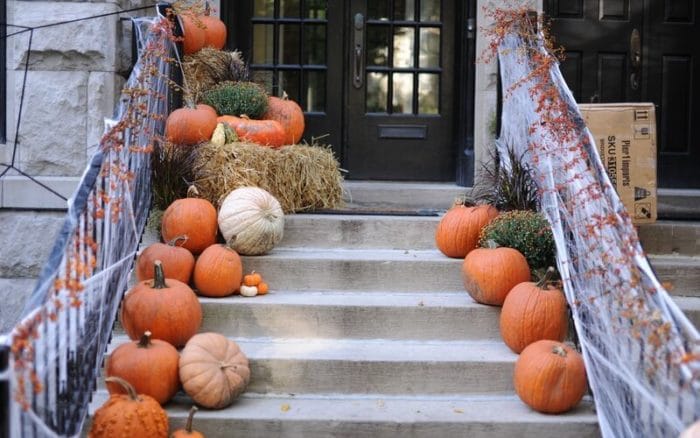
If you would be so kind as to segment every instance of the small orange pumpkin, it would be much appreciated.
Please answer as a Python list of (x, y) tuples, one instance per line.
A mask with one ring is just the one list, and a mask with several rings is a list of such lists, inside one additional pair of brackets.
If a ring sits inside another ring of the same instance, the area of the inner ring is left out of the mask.
[(193, 429), (193, 418), (198, 409), (196, 406), (192, 406), (189, 412), (185, 427), (184, 429), (179, 429), (173, 432), (170, 438), (204, 438), (203, 434)]
[(253, 270), (250, 274), (246, 274), (243, 278), (243, 284), (247, 286), (258, 286), (262, 280), (262, 278), (260, 274), (254, 271)]
[(201, 253), (196, 262), (193, 275), (193, 283), (199, 294), (208, 297), (222, 297), (230, 295), (237, 291), (241, 285), (242, 277), (242, 265), (240, 257), (236, 251), (222, 244), (216, 244), (209, 247)]
[(209, 409), (221, 409), (231, 404), (245, 389), (250, 379), (250, 372), (248, 359), (236, 343), (220, 334), (211, 332), (197, 334), (189, 341), (181, 353), (179, 372), (184, 391), (198, 404)]
[(189, 286), (177, 280), (171, 279), (165, 279), (160, 261), (155, 261), (154, 266), (154, 279), (143, 281), (133, 286), (126, 294), (123, 300), (120, 316), (120, 321), (127, 335), (133, 340), (139, 339), (144, 332), (151, 331), (153, 339), (161, 339), (177, 347), (184, 345), (197, 331), (201, 325), (202, 317), (201, 305), (197, 297)]
[[(115, 349), (109, 357), (106, 363), (106, 375), (120, 377), (131, 383), (139, 394), (147, 394), (163, 405), (173, 397), (179, 388), (180, 384), (178, 371), (179, 355), (176, 349), (168, 343), (161, 340), (151, 339), (151, 333), (146, 331), (138, 342), (129, 342), (122, 344)], [(110, 394), (127, 392), (123, 387), (115, 383), (107, 383), (107, 388)]]
[(208, 200), (196, 198), (183, 198), (176, 200), (168, 206), (163, 214), (161, 222), (161, 232), (163, 240), (167, 242), (184, 235), (189, 238), (181, 245), (196, 255), (200, 253), (205, 249), (216, 242), (218, 230), (218, 215), (216, 209)]
[(286, 93), (284, 93), (282, 99), (271, 95), (268, 99), (268, 109), (261, 119), (276, 120), (281, 124), (286, 133), (285, 144), (296, 144), (301, 140), (305, 127), (305, 123), (304, 114), (300, 106), (294, 101), (289, 99)]
[(258, 291), (258, 295), (266, 295), (269, 291), (269, 285), (265, 282), (261, 281), (257, 286)]
[(228, 123), (230, 127), (234, 130), (241, 141), (245, 141), (275, 148), (286, 144), (286, 133), (282, 125), (277, 120), (253, 120), (245, 116), (239, 117), (228, 115), (224, 115), (217, 118), (218, 122)]
[(503, 304), (500, 317), (500, 332), (504, 341), (515, 353), (519, 353), (528, 345), (536, 341), (544, 339), (563, 341), (566, 337), (568, 330), (567, 302), (562, 291), (550, 286), (549, 282), (555, 270), (550, 267), (541, 281), (536, 284), (531, 282), (526, 282), (518, 284), (508, 293)]
[(142, 438), (166, 438), (168, 434), (168, 418), (166, 413), (157, 401), (148, 395), (137, 393), (131, 384), (120, 377), (109, 377), (104, 380), (109, 384), (113, 382), (122, 386), (128, 394), (111, 394), (109, 399), (99, 408), (95, 412), (88, 438), (108, 438), (119, 437)]
[(516, 392), (523, 402), (535, 410), (544, 413), (554, 414), (566, 412), (578, 404), (586, 392), (587, 384), (584, 362), (580, 354), (565, 344), (550, 340), (540, 340), (531, 344), (524, 349), (516, 361), (514, 375), (514, 384)]
[(188, 237), (183, 235), (174, 238), (167, 243), (163, 243), (157, 242), (150, 245), (141, 252), (137, 258), (135, 270), (137, 281), (142, 281), (152, 279), (154, 275), (153, 265), (156, 260), (161, 260), (163, 267), (165, 278), (172, 278), (188, 284), (194, 267), (195, 261), (194, 257), (191, 252), (181, 246), (177, 246), (177, 242), (184, 242), (188, 240)]
[(206, 33), (201, 18), (190, 13), (179, 15), (183, 32), (183, 50), (185, 55), (193, 54), (203, 48), (206, 40)]
[(498, 211), (495, 207), (488, 205), (482, 205), (470, 207), (464, 205), (464, 201), (458, 198), (453, 205), (441, 219), (436, 230), (435, 237), (436, 245), (440, 251), (448, 257), (459, 258), (464, 258), (468, 253), (476, 248), (478, 243), (481, 230), (485, 226), (498, 215)]
[(199, 17), (201, 20), (204, 27), (204, 33), (205, 35), (203, 47), (212, 47), (219, 50), (223, 49), (226, 43), (227, 34), (227, 30), (226, 26), (222, 20), (215, 16), (208, 15), (204, 15)]
[(193, 108), (188, 106), (172, 111), (166, 120), (165, 129), (165, 135), (168, 141), (174, 144), (192, 146), (209, 140), (217, 124), (216, 113), (212, 113), (213, 108), (203, 104)]
[(462, 277), (465, 288), (475, 301), (484, 304), (501, 306), (511, 289), (518, 284), (531, 279), (530, 269), (524, 256), (518, 251), (512, 248), (499, 247), (492, 241), (488, 241), (488, 248), (477, 248), (467, 254), (462, 265)]

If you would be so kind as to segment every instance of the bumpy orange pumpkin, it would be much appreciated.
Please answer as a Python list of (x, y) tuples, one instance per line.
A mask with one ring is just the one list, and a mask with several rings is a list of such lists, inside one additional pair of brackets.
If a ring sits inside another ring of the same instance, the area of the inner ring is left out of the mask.
[(161, 233), (164, 241), (170, 241), (184, 234), (189, 238), (181, 245), (196, 255), (200, 253), (205, 249), (216, 242), (218, 227), (218, 215), (215, 207), (208, 200), (196, 198), (184, 198), (176, 200), (166, 208), (161, 221)]
[(166, 244), (158, 242), (151, 244), (141, 252), (137, 258), (135, 271), (137, 280), (142, 281), (152, 279), (154, 275), (154, 271), (153, 267), (156, 260), (161, 260), (165, 277), (176, 279), (188, 285), (194, 267), (195, 261), (194, 257), (190, 251), (178, 245), (178, 242), (183, 243), (188, 240), (188, 236), (178, 236), (170, 241)]
[(206, 34), (204, 26), (202, 22), (201, 17), (195, 16), (192, 14), (186, 13), (179, 16), (183, 31), (183, 50), (185, 55), (192, 54), (200, 50), (204, 46), (206, 38)]
[(536, 284), (531, 282), (526, 282), (518, 284), (509, 292), (504, 301), (500, 317), (500, 330), (503, 340), (515, 353), (519, 353), (528, 345), (536, 341), (544, 339), (563, 341), (566, 337), (568, 331), (567, 302), (561, 290), (549, 286), (549, 281), (554, 273), (554, 268), (550, 268), (541, 281)]
[(177, 280), (171, 279), (165, 279), (160, 261), (156, 261), (154, 265), (155, 274), (153, 280), (143, 281), (133, 286), (126, 294), (123, 301), (120, 317), (120, 321), (125, 331), (132, 340), (139, 339), (144, 332), (151, 331), (153, 339), (161, 339), (177, 347), (184, 345), (197, 331), (201, 325), (202, 317), (201, 305), (197, 297), (189, 286)]
[(458, 199), (448, 211), (441, 219), (436, 230), (435, 237), (436, 245), (440, 251), (448, 257), (461, 258), (465, 257), (468, 253), (477, 247), (481, 230), (485, 226), (498, 215), (497, 209), (489, 205), (482, 205), (470, 207), (465, 206), (462, 200)]
[(223, 21), (215, 16), (205, 15), (200, 17), (204, 28), (205, 37), (203, 47), (212, 47), (216, 49), (223, 49), (226, 43), (227, 33), (227, 28)]
[(177, 145), (195, 145), (209, 140), (217, 124), (216, 114), (211, 112), (212, 108), (202, 104), (194, 108), (188, 107), (179, 108), (171, 112), (166, 120), (165, 129), (165, 135), (168, 141)]
[[(163, 405), (173, 397), (179, 388), (179, 376), (178, 372), (179, 356), (177, 350), (167, 342), (151, 338), (151, 333), (146, 331), (138, 342), (130, 342), (122, 344), (115, 349), (109, 357), (106, 363), (106, 375), (121, 377), (130, 383), (139, 394), (147, 394)], [(127, 392), (123, 387), (115, 383), (106, 383), (110, 394)]]
[(238, 117), (230, 115), (224, 115), (217, 118), (218, 122), (228, 123), (230, 127), (234, 130), (241, 141), (245, 141), (275, 148), (286, 144), (286, 132), (280, 123), (275, 120), (253, 120), (246, 117)]
[(230, 295), (240, 288), (242, 277), (242, 265), (240, 257), (236, 251), (222, 244), (216, 244), (207, 248), (198, 258), (195, 265), (193, 276), (193, 283), (200, 295), (211, 297), (222, 297)]
[(490, 240), (490, 247), (474, 249), (465, 257), (462, 268), (462, 277), (465, 288), (475, 301), (484, 304), (501, 306), (512, 288), (518, 284), (531, 279), (530, 269), (524, 256), (518, 251), (512, 248), (498, 247)]
[(285, 144), (296, 144), (301, 140), (305, 127), (305, 123), (304, 114), (300, 106), (294, 101), (289, 99), (285, 92), (282, 98), (271, 96), (268, 99), (268, 109), (261, 119), (274, 120), (279, 121), (286, 133)]
[(168, 418), (166, 413), (155, 399), (147, 395), (138, 395), (132, 386), (126, 381), (118, 377), (108, 377), (105, 381), (109, 384), (113, 382), (123, 386), (128, 395), (118, 394), (112, 394), (107, 402), (95, 411), (91, 428), (88, 434), (88, 438), (110, 438), (119, 437), (142, 438), (168, 438)]
[(248, 359), (236, 343), (217, 333), (202, 333), (194, 336), (187, 344), (181, 353), (179, 369), (180, 377), (184, 391), (198, 404), (209, 409), (221, 409), (231, 404), (245, 389), (250, 379), (250, 373)]
[(189, 412), (185, 427), (184, 429), (179, 429), (173, 432), (170, 438), (204, 438), (203, 434), (193, 429), (193, 419), (194, 415), (198, 410), (197, 406), (192, 406)]
[(536, 411), (553, 414), (566, 412), (574, 407), (579, 403), (586, 391), (587, 385), (586, 374), (583, 360), (580, 354), (565, 344), (549, 340), (540, 340), (529, 345), (523, 350), (515, 364), (514, 379), (515, 390), (522, 401)]

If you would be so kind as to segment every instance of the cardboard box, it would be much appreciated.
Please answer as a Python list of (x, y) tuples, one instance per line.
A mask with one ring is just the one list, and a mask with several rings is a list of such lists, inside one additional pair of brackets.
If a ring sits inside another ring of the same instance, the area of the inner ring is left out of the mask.
[(656, 127), (655, 108), (652, 103), (621, 103), (619, 104), (583, 104), (579, 105), (585, 122), (596, 141), (597, 149), (609, 176), (629, 214), (635, 224), (653, 223), (657, 217), (657, 182)]

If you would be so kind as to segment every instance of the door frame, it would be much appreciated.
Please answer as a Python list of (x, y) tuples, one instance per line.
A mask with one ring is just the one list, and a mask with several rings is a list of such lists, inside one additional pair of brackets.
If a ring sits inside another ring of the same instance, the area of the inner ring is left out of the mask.
[[(475, 174), (475, 113), (476, 51), (477, 29), (475, 24), (478, 0), (441, 0), (455, 2), (456, 16), (454, 43), (455, 90), (453, 103), (454, 113), (453, 152), (455, 156), (455, 172), (453, 176), (455, 183), (461, 186), (473, 186)], [(226, 23), (230, 23), (234, 29), (227, 36), (226, 50), (236, 49), (241, 51), (245, 60), (250, 59), (252, 37), (250, 18), (252, 14), (252, 0), (231, 2), (221, 1), (220, 16)], [(340, 121), (339, 131), (342, 145), (331, 145), (342, 166), (345, 161), (347, 140), (347, 114), (343, 110), (341, 116), (336, 118)], [(341, 38), (340, 47), (343, 47), (342, 78), (343, 83), (347, 83), (349, 57), (345, 53), (345, 39), (350, 33), (351, 20), (344, 20), (343, 30), (336, 35)], [(350, 0), (342, 0), (342, 9), (344, 16), (349, 17)], [(346, 92), (343, 86), (343, 91), (339, 106), (335, 104), (336, 108), (341, 109), (345, 107)]]

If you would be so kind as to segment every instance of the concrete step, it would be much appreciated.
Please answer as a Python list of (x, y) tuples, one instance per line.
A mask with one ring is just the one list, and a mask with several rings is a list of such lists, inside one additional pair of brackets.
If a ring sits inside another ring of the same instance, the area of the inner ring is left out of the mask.
[(399, 211), (403, 210), (417, 212), (429, 212), (430, 210), (443, 211), (451, 207), (455, 199), (462, 196), (468, 192), (469, 188), (458, 186), (453, 183), (430, 183), (398, 182), (364, 181), (344, 181), (344, 199), (347, 209), (351, 210), (355, 209), (369, 211)]
[[(514, 392), (512, 380), (513, 367), (517, 357), (501, 341), (401, 341), (379, 340), (251, 338), (231, 338), (237, 342), (250, 361), (252, 379), (249, 388), (251, 392), (271, 394), (290, 393), (348, 393), (402, 395), (496, 394), (510, 394)], [(122, 343), (128, 342), (128, 337), (114, 337), (107, 354)]]
[[(600, 433), (590, 400), (585, 399), (575, 410), (561, 415), (545, 415), (534, 412), (514, 396), (483, 396), (442, 398), (436, 397), (404, 397), (353, 395), (330, 395), (322, 396), (311, 394), (264, 396), (247, 392), (230, 407), (220, 410), (200, 410), (195, 417), (194, 428), (209, 438), (221, 438), (234, 436), (244, 436), (254, 438), (283, 437), (325, 438), (354, 438), (358, 437), (391, 438), (399, 437), (410, 438), (499, 438), (508, 437), (531, 438), (580, 438), (599, 437)], [(175, 397), (166, 407), (172, 430), (183, 427), (192, 400), (183, 394)], [(96, 392), (90, 411), (91, 415), (109, 396), (104, 390)]]
[(700, 297), (700, 257), (696, 257), (669, 255), (652, 255), (648, 258), (660, 281), (665, 283), (671, 286), (669, 292), (673, 295), (679, 296)]
[(658, 254), (700, 256), (700, 222), (692, 221), (665, 221), (661, 220), (653, 224), (640, 225), (638, 234), (644, 249), (648, 254)]
[[(475, 303), (466, 292), (444, 293), (333, 292), (290, 291), (274, 291), (267, 295), (248, 299), (239, 295), (220, 299), (200, 297), (204, 315), (201, 331), (213, 331), (229, 336), (247, 337), (380, 339), (447, 340), (475, 340), (480, 339), (499, 340), (499, 308)], [(115, 330), (119, 333), (124, 333), (119, 325)]]

